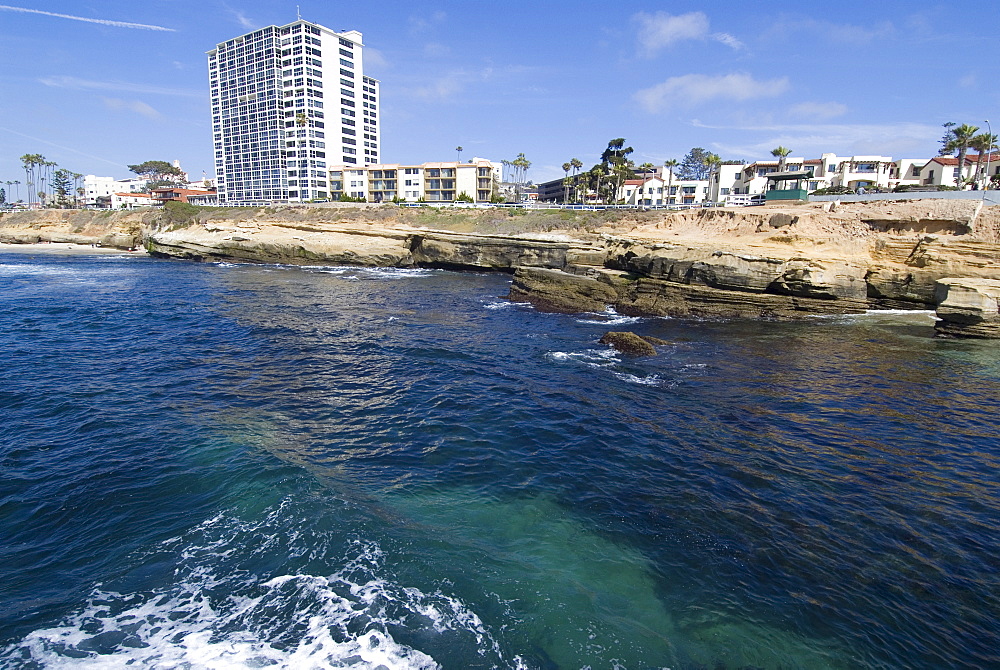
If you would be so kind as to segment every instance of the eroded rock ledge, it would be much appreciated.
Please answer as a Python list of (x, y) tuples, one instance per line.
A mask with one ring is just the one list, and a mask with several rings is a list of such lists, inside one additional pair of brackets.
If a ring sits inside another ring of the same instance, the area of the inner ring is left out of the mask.
[[(512, 212), (496, 210), (403, 210), (392, 207), (245, 209), (116, 213), (52, 211), (0, 215), (0, 242), (68, 241), (128, 247), (141, 242), (151, 254), (177, 258), (317, 265), (349, 265), (493, 270), (514, 273), (509, 299), (530, 302), (542, 309), (567, 312), (602, 311), (608, 304), (623, 314), (702, 317), (792, 319), (818, 314), (840, 314), (880, 308), (932, 309), (942, 302), (941, 318), (952, 324), (973, 320), (983, 327), (962, 325), (964, 335), (985, 336), (992, 328), (986, 305), (981, 317), (963, 316), (969, 309), (947, 307), (938, 281), (948, 279), (1000, 279), (1000, 207), (984, 207), (980, 201), (924, 201), (836, 204), (659, 212)], [(956, 296), (970, 288), (949, 283), (948, 292)]]
[(936, 325), (937, 332), (943, 336), (1000, 339), (1000, 279), (943, 278), (936, 283), (938, 303), (936, 313), (939, 319)]

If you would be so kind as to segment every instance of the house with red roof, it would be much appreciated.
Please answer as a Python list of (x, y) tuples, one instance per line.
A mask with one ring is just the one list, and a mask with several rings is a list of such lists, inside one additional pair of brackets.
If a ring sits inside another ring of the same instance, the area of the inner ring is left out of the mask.
[(1000, 152), (993, 152), (989, 154), (984, 154), (981, 161), (978, 153), (966, 155), (964, 165), (960, 170), (958, 156), (937, 156), (929, 160), (920, 170), (921, 183), (925, 185), (936, 185), (955, 186), (960, 176), (963, 182), (977, 177), (977, 169), (978, 173), (977, 187), (982, 188), (989, 179), (1000, 183)]

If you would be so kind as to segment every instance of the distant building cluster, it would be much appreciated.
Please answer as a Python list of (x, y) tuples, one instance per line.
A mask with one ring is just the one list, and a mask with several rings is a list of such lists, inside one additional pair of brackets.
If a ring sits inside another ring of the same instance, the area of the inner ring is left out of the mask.
[[(83, 179), (83, 205), (95, 209), (133, 209), (141, 207), (158, 206), (168, 201), (173, 200), (194, 204), (208, 205), (217, 204), (218, 200), (217, 192), (211, 181), (206, 179), (190, 182), (187, 173), (181, 172), (175, 185), (158, 188), (150, 188), (151, 180), (139, 177), (122, 179), (87, 174)], [(179, 161), (174, 161), (174, 167), (180, 168)]]
[[(980, 162), (978, 154), (967, 154), (961, 170), (956, 157), (940, 156), (929, 159), (896, 159), (886, 156), (864, 155), (846, 157), (824, 152), (818, 159), (787, 157), (782, 167), (778, 160), (764, 160), (741, 164), (723, 164), (716, 167), (707, 180), (680, 180), (674, 174), (671, 168), (659, 166), (635, 179), (624, 181), (617, 196), (626, 205), (645, 206), (693, 205), (707, 203), (734, 205), (749, 204), (775, 186), (775, 177), (794, 181), (804, 193), (836, 187), (862, 192), (875, 190), (890, 191), (900, 186), (935, 188), (943, 186), (954, 186), (957, 178), (973, 178)], [(539, 201), (562, 202), (568, 191), (565, 178), (539, 184)], [(987, 175), (1000, 177), (1000, 153), (992, 153), (981, 158)], [(584, 198), (597, 199), (591, 190)]]

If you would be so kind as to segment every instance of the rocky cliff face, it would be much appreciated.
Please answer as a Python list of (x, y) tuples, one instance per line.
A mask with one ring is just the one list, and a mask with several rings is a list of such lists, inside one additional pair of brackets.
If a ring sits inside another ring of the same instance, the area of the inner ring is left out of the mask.
[(936, 312), (939, 320), (936, 324), (936, 329), (939, 334), (951, 337), (969, 337), (995, 339), (1000, 339), (1000, 280), (994, 279), (944, 278), (936, 283), (938, 304)]
[(94, 244), (125, 249), (135, 248), (140, 245), (144, 227), (142, 214), (132, 212), (109, 212), (70, 210), (41, 210), (26, 212), (16, 212), (0, 214), (0, 243), (11, 243), (18, 244), (44, 242), (81, 244), (88, 245)]
[[(815, 314), (845, 313), (874, 308), (931, 308), (943, 300), (940, 279), (1000, 279), (1000, 207), (983, 207), (981, 202), (940, 200), (698, 210), (675, 212), (520, 214), (476, 210), (431, 210), (415, 212), (391, 207), (198, 210), (121, 213), (53, 211), (8, 214), (0, 219), (0, 242), (61, 241), (131, 247), (140, 240), (150, 253), (177, 258), (277, 263), (485, 269), (515, 273), (509, 298), (557, 311), (600, 311), (610, 304), (622, 313), (676, 316), (792, 319)], [(536, 227), (564, 226), (563, 233), (539, 233), (513, 229), (499, 235), (494, 230), (526, 223), (532, 216)]]
[[(515, 275), (510, 296), (548, 309), (593, 311), (601, 300), (625, 314), (792, 319), (815, 314), (844, 313), (883, 308), (927, 309), (936, 306), (935, 282), (945, 277), (1000, 278), (1000, 246), (992, 239), (991, 224), (981, 225), (982, 203), (940, 201), (929, 203), (880, 203), (868, 208), (804, 207), (784, 210), (757, 208), (743, 212), (704, 210), (665, 217), (658, 225), (605, 235), (606, 259), (601, 268), (564, 267), (572, 277), (522, 267)], [(979, 226), (987, 240), (971, 234)]]

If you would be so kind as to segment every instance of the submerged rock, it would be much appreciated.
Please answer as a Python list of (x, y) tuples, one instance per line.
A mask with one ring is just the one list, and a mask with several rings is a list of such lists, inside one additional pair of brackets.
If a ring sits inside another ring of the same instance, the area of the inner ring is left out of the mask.
[(935, 327), (940, 336), (1000, 339), (1000, 280), (992, 279), (957, 278), (944, 278), (936, 282), (935, 291), (938, 302), (936, 313), (939, 320)]
[[(637, 356), (650, 356), (657, 355), (652, 343), (646, 340), (648, 339), (631, 332), (623, 332), (609, 331), (602, 336), (599, 341), (602, 344), (610, 345), (621, 353)], [(656, 338), (648, 338), (651, 339), (656, 339), (660, 342), (665, 342)]]

